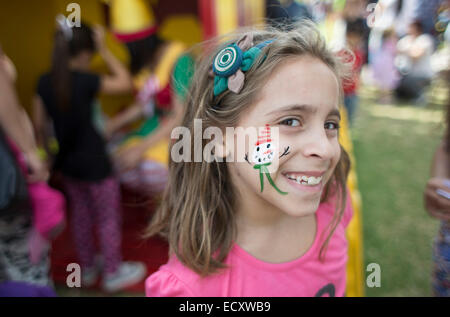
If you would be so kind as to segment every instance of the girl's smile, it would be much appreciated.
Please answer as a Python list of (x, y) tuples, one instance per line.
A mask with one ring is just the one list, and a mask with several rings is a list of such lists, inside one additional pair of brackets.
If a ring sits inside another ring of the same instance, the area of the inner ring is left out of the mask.
[(289, 184), (298, 190), (310, 192), (321, 192), (323, 187), (323, 183), (322, 181), (325, 171), (310, 171), (306, 172), (283, 172), (282, 175), (287, 179)]

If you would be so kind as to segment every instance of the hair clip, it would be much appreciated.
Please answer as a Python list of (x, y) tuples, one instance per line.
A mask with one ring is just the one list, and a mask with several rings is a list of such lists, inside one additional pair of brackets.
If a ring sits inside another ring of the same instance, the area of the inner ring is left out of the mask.
[(72, 27), (69, 24), (66, 18), (63, 14), (58, 14), (56, 17), (56, 22), (58, 27), (63, 33), (63, 34), (67, 41), (69, 41), (72, 39), (73, 35)]
[(244, 72), (248, 71), (265, 46), (274, 40), (269, 40), (254, 46), (253, 41), (253, 35), (250, 33), (245, 35), (236, 43), (227, 46), (218, 53), (214, 59), (212, 70), (215, 76), (214, 79), (214, 96), (216, 96), (228, 89), (235, 93), (239, 93), (243, 87), (245, 79), (245, 75)]

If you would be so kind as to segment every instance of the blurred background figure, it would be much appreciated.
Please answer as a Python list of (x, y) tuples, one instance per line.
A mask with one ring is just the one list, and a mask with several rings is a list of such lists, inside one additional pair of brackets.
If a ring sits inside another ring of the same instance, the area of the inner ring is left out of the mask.
[[(342, 13), (345, 24), (347, 29), (349, 23), (353, 29), (356, 25), (359, 30), (360, 36), (359, 50), (360, 49), (364, 55), (362, 62), (362, 64), (366, 64), (367, 60), (368, 50), (368, 42), (370, 31), (370, 29), (367, 23), (367, 17), (368, 13), (367, 9), (368, 1), (366, 0), (346, 0), (344, 8)], [(346, 31), (346, 40), (347, 44), (348, 37)], [(355, 33), (354, 31), (351, 32)]]
[[(28, 191), (29, 187), (40, 182), (46, 182), (48, 177), (48, 171), (45, 165), (38, 157), (36, 144), (31, 123), (26, 113), (20, 105), (14, 89), (14, 82), (17, 75), (13, 64), (0, 47), (0, 186), (0, 295), (5, 296), (34, 296), (38, 294), (51, 296), (55, 295), (52, 289), (53, 284), (49, 275), (50, 263), (47, 249), (33, 263), (31, 253), (33, 249), (32, 239), (33, 227), (33, 205)], [(24, 158), (22, 162), (18, 162), (16, 155), (20, 151)], [(15, 143), (18, 148), (15, 154), (12, 147)]]
[(265, 0), (266, 14), (267, 20), (271, 26), (284, 28), (288, 30), (292, 24), (303, 19), (313, 20), (312, 13), (308, 5), (299, 1), (291, 0)]
[[(376, 5), (373, 9), (371, 21), (371, 29), (369, 39), (369, 62), (371, 62), (372, 54), (379, 52), (383, 44), (383, 36), (386, 30), (394, 30), (394, 32), (398, 32), (397, 27), (399, 17), (402, 11), (404, 0), (380, 0), (374, 5)], [(399, 34), (400, 37), (404, 34)]]
[[(182, 103), (187, 92), (190, 80), (193, 73), (194, 61), (190, 54), (185, 53), (186, 48), (184, 44), (178, 41), (163, 40), (157, 33), (158, 26), (151, 8), (143, 0), (111, 0), (109, 7), (111, 27), (117, 39), (125, 44), (130, 56), (130, 68), (135, 96), (135, 102), (124, 111), (108, 120), (106, 132), (109, 136), (113, 136), (113, 149), (115, 161), (122, 183), (127, 188), (144, 195), (148, 198), (156, 197), (164, 190), (167, 183), (168, 148), (171, 130), (180, 123), (183, 110)], [(144, 119), (143, 123), (121, 134), (116, 134), (122, 129), (128, 127), (139, 119)]]
[(436, 14), (437, 10), (442, 3), (448, 0), (417, 0), (417, 3), (415, 13), (415, 19), (421, 22), (423, 32), (428, 34), (435, 35), (435, 28)]
[[(87, 25), (82, 22), (80, 27), (71, 27), (63, 15), (58, 15), (56, 22), (57, 28), (55, 34), (51, 70), (40, 77), (34, 102), (35, 123), (40, 142), (46, 143), (45, 127), (51, 119), (59, 147), (53, 168), (62, 174), (63, 187), (67, 195), (71, 213), (71, 228), (77, 256), (82, 268), (82, 286), (89, 287), (96, 283), (101, 272), (103, 291), (116, 292), (140, 281), (145, 276), (145, 267), (139, 262), (123, 262), (121, 251), (121, 230), (122, 218), (120, 204), (121, 195), (118, 182), (114, 174), (111, 162), (108, 156), (104, 139), (93, 125), (94, 101), (99, 93), (112, 94), (124, 93), (131, 90), (131, 80), (127, 70), (106, 47), (104, 40), (104, 30), (98, 26), (94, 31)], [(92, 57), (97, 50), (109, 68), (111, 75), (96, 75), (89, 70)], [(98, 230), (102, 261), (96, 261), (96, 256), (93, 233), (94, 227)]]
[(360, 18), (346, 23), (346, 47), (351, 51), (352, 55), (348, 57), (346, 51), (341, 51), (341, 54), (346, 54), (345, 58), (347, 61), (352, 63), (352, 71), (351, 78), (344, 81), (343, 85), (344, 91), (344, 105), (346, 109), (350, 125), (352, 125), (358, 105), (358, 94), (359, 78), (362, 66), (365, 59), (364, 44), (364, 22)]
[(410, 24), (407, 35), (399, 40), (397, 46), (397, 64), (400, 70), (402, 76), (399, 84), (395, 92), (399, 98), (409, 99), (413, 99), (417, 105), (426, 105), (425, 89), (430, 83), (434, 73), (431, 67), (431, 57), (434, 51), (434, 40), (431, 35), (424, 33), (422, 22), (418, 20)]
[(380, 47), (373, 51), (371, 57), (370, 64), (375, 84), (380, 91), (379, 97), (378, 101), (383, 104), (389, 104), (393, 102), (393, 92), (397, 86), (400, 79), (400, 76), (395, 65), (395, 61), (397, 50), (397, 37), (393, 28), (384, 30)]

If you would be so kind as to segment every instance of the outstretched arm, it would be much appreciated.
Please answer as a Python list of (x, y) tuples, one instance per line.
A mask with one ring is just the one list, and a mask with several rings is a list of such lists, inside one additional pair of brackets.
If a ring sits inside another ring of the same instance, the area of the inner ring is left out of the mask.
[(101, 84), (100, 91), (106, 94), (117, 94), (130, 92), (132, 89), (132, 82), (131, 77), (127, 69), (108, 49), (105, 43), (104, 38), (104, 29), (97, 25), (94, 29), (94, 39), (99, 53), (105, 62), (111, 73), (110, 75), (103, 76), (101, 80)]
[(172, 131), (182, 120), (184, 111), (182, 103), (178, 98), (174, 96), (174, 99), (172, 111), (168, 116), (166, 116), (164, 124), (160, 125), (156, 130), (149, 135), (141, 142), (131, 148), (127, 148), (117, 153), (116, 160), (119, 170), (128, 170), (135, 167), (139, 162), (146, 151), (161, 140), (164, 139), (169, 139)]
[(116, 132), (120, 129), (142, 117), (144, 113), (143, 106), (137, 103), (134, 103), (125, 110), (107, 120), (106, 127), (106, 137), (110, 137)]
[[(28, 177), (30, 181), (45, 181), (48, 177), (48, 172), (45, 166), (37, 156), (37, 149), (36, 142), (34, 137), (32, 125), (30, 120), (24, 109), (20, 105), (12, 81), (8, 76), (2, 64), (0, 62), (0, 125), (5, 132), (20, 149), (24, 154), (31, 172)], [(4, 56), (0, 51), (0, 59)]]

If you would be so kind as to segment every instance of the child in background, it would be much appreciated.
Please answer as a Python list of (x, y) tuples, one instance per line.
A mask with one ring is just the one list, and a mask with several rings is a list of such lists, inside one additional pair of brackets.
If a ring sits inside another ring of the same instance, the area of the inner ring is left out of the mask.
[[(249, 142), (240, 146), (234, 146), (236, 135), (214, 136), (212, 161), (179, 161), (171, 160), (169, 168), (169, 186), (149, 228), (148, 235), (160, 234), (168, 239), (170, 246), (169, 261), (146, 280), (146, 296), (345, 296), (347, 247), (345, 228), (351, 219), (352, 211), (345, 184), (350, 164), (347, 154), (338, 142), (341, 64), (337, 57), (329, 50), (320, 34), (311, 23), (304, 22), (291, 31), (255, 30), (244, 35), (234, 34), (229, 37), (229, 41), (201, 61), (196, 70), (190, 92), (187, 96), (186, 111), (182, 126), (190, 132), (188, 149), (183, 148), (183, 154), (203, 151), (206, 141), (199, 147), (193, 145), (194, 134), (215, 129), (224, 132), (226, 127), (236, 127), (261, 129), (256, 143)], [(202, 119), (202, 130), (194, 132), (194, 119)], [(269, 172), (270, 164), (279, 158), (279, 169)]]
[(353, 123), (355, 112), (358, 106), (358, 98), (357, 91), (359, 84), (359, 77), (365, 56), (364, 55), (363, 43), (364, 29), (361, 20), (356, 20), (352, 22), (347, 22), (346, 29), (346, 44), (351, 53), (346, 50), (341, 50), (340, 55), (344, 57), (345, 61), (352, 64), (352, 74), (350, 79), (346, 79), (343, 83), (344, 95), (344, 103), (347, 113), (350, 125)]
[(400, 39), (397, 44), (397, 51), (396, 64), (402, 76), (396, 88), (396, 96), (403, 99), (409, 100), (413, 100), (417, 106), (426, 106), (427, 102), (426, 89), (429, 85), (434, 74), (434, 70), (431, 66), (431, 57), (434, 52), (434, 39), (430, 34), (424, 33), (423, 25), (421, 21), (416, 20), (408, 26), (408, 34)]
[(380, 96), (379, 101), (384, 104), (388, 104), (392, 102), (393, 92), (397, 86), (400, 79), (395, 63), (397, 40), (396, 34), (393, 29), (388, 29), (383, 32), (381, 47), (376, 51), (375, 51), (371, 60), (371, 67), (373, 75), (377, 85), (380, 90)]
[[(96, 283), (100, 269), (94, 260), (95, 256), (93, 229), (95, 224), (99, 234), (99, 242), (103, 257), (103, 273), (102, 288), (108, 292), (115, 292), (138, 282), (145, 276), (145, 266), (140, 262), (122, 262), (121, 245), (121, 218), (119, 185), (114, 175), (111, 163), (106, 151), (104, 140), (94, 127), (92, 117), (94, 101), (98, 93), (112, 94), (126, 92), (131, 89), (130, 77), (125, 67), (109, 52), (104, 42), (104, 31), (99, 27), (94, 32), (86, 25), (82, 23), (80, 27), (69, 27), (64, 16), (58, 16), (51, 72), (40, 77), (35, 100), (35, 119), (38, 131), (43, 132), (47, 114), (52, 120), (59, 147), (59, 151), (54, 162), (54, 168), (62, 173), (64, 188), (67, 194), (70, 208), (73, 239), (82, 270), (82, 285), (88, 287)], [(101, 76), (89, 72), (90, 63), (96, 48), (111, 71), (111, 75)], [(45, 137), (41, 135), (41, 142)]]
[(154, 12), (146, 0), (116, 0), (109, 2), (109, 9), (111, 26), (117, 39), (126, 46), (130, 59), (130, 69), (133, 79), (133, 85), (136, 94), (135, 103), (109, 120), (106, 125), (108, 135), (122, 128), (139, 119), (144, 119), (143, 122), (120, 138), (113, 137), (119, 142), (112, 142), (113, 156), (121, 184), (126, 188), (142, 195), (148, 199), (159, 199), (167, 184), (168, 150), (171, 131), (180, 124), (183, 114), (182, 104), (193, 72), (194, 59), (192, 55), (184, 53), (186, 48), (184, 44), (178, 41), (163, 39), (159, 34)]

